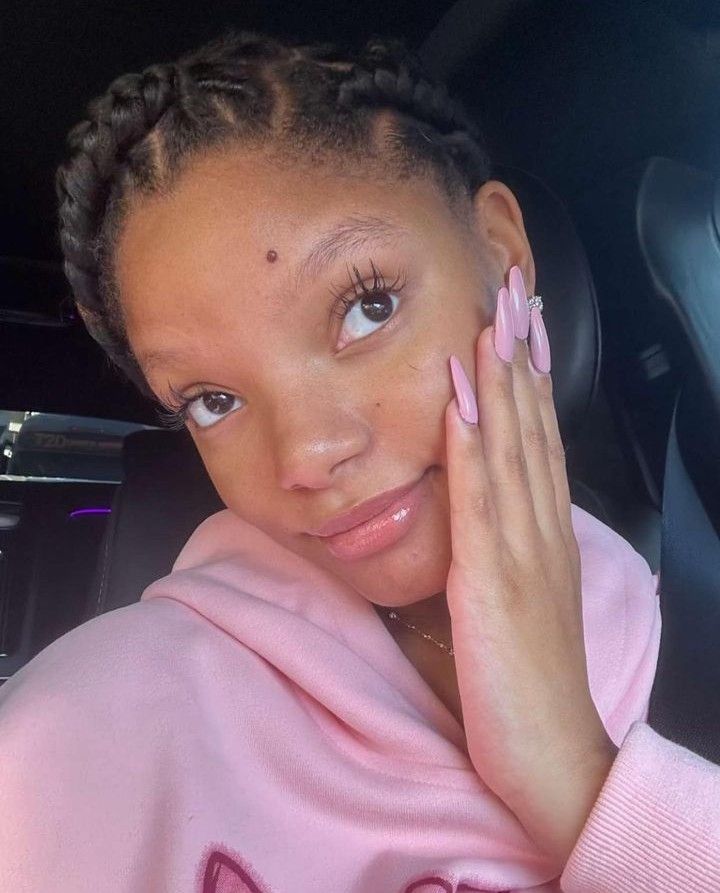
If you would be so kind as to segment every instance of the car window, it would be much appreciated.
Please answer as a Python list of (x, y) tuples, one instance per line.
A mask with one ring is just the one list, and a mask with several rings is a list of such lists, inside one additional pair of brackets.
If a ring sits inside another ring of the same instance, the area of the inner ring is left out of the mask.
[(123, 476), (122, 463), (122, 446), (125, 437), (132, 432), (154, 427), (136, 423), (96, 418), (35, 412), (17, 412), (0, 410), (0, 479), (44, 479), (88, 481), (120, 482)]

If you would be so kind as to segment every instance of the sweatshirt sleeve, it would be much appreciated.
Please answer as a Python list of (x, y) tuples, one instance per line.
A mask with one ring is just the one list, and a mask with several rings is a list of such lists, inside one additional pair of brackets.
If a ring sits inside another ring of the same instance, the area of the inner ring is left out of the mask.
[(720, 768), (684, 747), (662, 737), (643, 721), (633, 723), (620, 748), (604, 785), (561, 875), (560, 883), (563, 893), (682, 893), (703, 893), (720, 890)]

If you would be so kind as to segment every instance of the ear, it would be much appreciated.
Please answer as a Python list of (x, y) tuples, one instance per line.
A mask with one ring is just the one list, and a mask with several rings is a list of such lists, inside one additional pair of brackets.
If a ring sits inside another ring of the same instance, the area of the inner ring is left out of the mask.
[(514, 194), (507, 185), (497, 180), (490, 180), (483, 184), (476, 192), (473, 198), (474, 227), (491, 258), (496, 262), (498, 270), (498, 287), (507, 281), (510, 268), (516, 264), (521, 270), (528, 294), (533, 294), (535, 289), (535, 263), (526, 233), (521, 209)]

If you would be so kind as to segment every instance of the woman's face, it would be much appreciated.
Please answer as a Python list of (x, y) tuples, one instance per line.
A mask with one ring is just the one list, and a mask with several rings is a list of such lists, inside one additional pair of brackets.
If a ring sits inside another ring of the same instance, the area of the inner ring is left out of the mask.
[[(340, 576), (374, 604), (401, 607), (444, 591), (451, 555), (444, 414), (453, 393), (448, 357), (454, 352), (474, 381), (476, 336), (493, 321), (496, 293), (513, 263), (521, 267), (529, 289), (534, 287), (534, 269), (517, 202), (506, 186), (493, 180), (475, 194), (472, 223), (463, 227), (430, 181), (383, 182), (370, 176), (350, 178), (322, 168), (281, 170), (247, 151), (203, 156), (184, 173), (170, 196), (140, 200), (129, 214), (117, 249), (117, 275), (130, 343), (158, 399), (177, 406), (173, 391), (192, 400), (187, 425), (217, 491), (228, 508), (295, 552)], [(419, 509), (399, 541), (361, 557), (338, 557), (325, 539), (308, 532), (372, 496), (418, 481)], [(353, 266), (366, 290), (373, 292), (375, 272), (386, 283), (365, 300)], [(340, 225), (334, 244), (327, 241), (305, 262), (319, 241)], [(339, 294), (354, 302), (343, 320)]]

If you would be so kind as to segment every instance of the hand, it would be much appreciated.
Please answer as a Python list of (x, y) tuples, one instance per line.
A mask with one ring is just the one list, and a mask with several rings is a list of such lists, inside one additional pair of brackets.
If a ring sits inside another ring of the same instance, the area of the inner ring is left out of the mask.
[[(446, 588), (461, 705), (470, 759), (484, 782), (508, 805), (540, 848), (564, 866), (617, 754), (590, 695), (583, 630), (579, 548), (573, 531), (564, 451), (554, 407), (550, 374), (535, 370), (526, 340), (515, 338), (510, 300), (505, 288), (495, 326), (488, 326), (476, 340), (476, 399), (468, 380), (463, 404), (472, 410), (476, 400), (478, 425), (461, 419), (456, 398), (449, 403), (445, 414), (451, 515), (452, 561)], [(494, 337), (504, 319), (511, 326), (505, 342), (515, 346), (513, 362), (504, 362), (496, 352)]]

